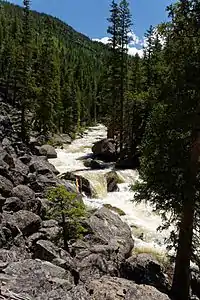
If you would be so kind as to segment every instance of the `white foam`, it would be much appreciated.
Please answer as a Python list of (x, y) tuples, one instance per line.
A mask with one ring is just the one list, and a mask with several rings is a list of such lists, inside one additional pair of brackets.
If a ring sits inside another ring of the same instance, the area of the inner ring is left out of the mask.
[[(138, 178), (138, 172), (133, 170), (123, 170), (118, 172), (125, 182), (119, 185), (119, 192), (109, 193), (103, 197), (98, 199), (93, 199), (84, 197), (84, 203), (93, 207), (100, 207), (104, 204), (111, 204), (111, 205), (119, 208), (124, 211), (126, 215), (121, 218), (129, 224), (132, 229), (133, 234), (135, 238), (136, 247), (155, 248), (160, 249), (162, 252), (165, 247), (165, 238), (169, 236), (169, 231), (157, 232), (157, 228), (163, 223), (160, 216), (152, 212), (152, 208), (148, 205), (144, 203), (137, 204), (133, 202), (134, 200), (134, 192), (130, 190), (130, 185), (134, 183)], [(100, 170), (90, 171), (84, 166), (83, 162), (80, 158), (91, 153), (91, 148), (93, 143), (106, 137), (106, 127), (102, 125), (98, 125), (91, 128), (84, 133), (82, 138), (77, 139), (67, 146), (63, 150), (59, 149), (57, 151), (58, 155), (58, 159), (52, 159), (51, 163), (62, 173), (69, 171), (75, 171), (83, 175), (85, 174), (95, 185), (95, 180), (99, 180), (97, 175), (108, 172), (108, 170)]]

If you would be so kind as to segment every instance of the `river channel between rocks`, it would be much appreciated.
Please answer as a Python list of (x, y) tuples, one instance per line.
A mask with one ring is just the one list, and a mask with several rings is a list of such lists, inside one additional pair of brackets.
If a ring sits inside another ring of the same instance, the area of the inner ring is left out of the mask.
[(106, 127), (102, 125), (96, 125), (98, 126), (91, 127), (84, 133), (82, 137), (76, 139), (70, 145), (66, 145), (63, 149), (57, 149), (58, 157), (50, 161), (57, 169), (61, 174), (67, 172), (73, 172), (87, 178), (98, 192), (97, 194), (97, 198), (89, 198), (84, 195), (84, 201), (86, 205), (95, 208), (99, 208), (105, 204), (109, 204), (122, 210), (126, 214), (121, 217), (124, 221), (128, 223), (131, 228), (136, 248), (141, 248), (141, 250), (148, 251), (155, 250), (161, 252), (165, 252), (165, 239), (169, 236), (169, 232), (167, 231), (158, 232), (157, 229), (162, 223), (161, 217), (153, 212), (151, 207), (147, 204), (143, 203), (139, 204), (134, 203), (134, 193), (130, 188), (131, 185), (135, 183), (138, 178), (138, 172), (134, 170), (121, 170), (117, 172), (123, 180), (124, 183), (119, 184), (119, 191), (117, 192), (107, 193), (106, 185), (105, 174), (112, 170), (112, 165), (108, 169), (100, 170), (92, 170), (84, 166), (84, 158), (90, 156), (92, 152), (91, 148), (96, 141), (106, 138)]

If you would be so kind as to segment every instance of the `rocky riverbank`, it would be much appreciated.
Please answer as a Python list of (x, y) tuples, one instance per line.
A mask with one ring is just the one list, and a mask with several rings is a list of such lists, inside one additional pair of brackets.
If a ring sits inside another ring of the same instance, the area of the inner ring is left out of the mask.
[(170, 283), (164, 272), (163, 266), (150, 255), (144, 254), (133, 255), (134, 243), (129, 226), (121, 220), (118, 214), (104, 207), (90, 212), (83, 222), (88, 231), (83, 238), (75, 241), (70, 245), (70, 254), (64, 250), (60, 237), (61, 227), (57, 221), (47, 219), (48, 202), (45, 197), (47, 189), (61, 184), (65, 186), (68, 191), (76, 191), (76, 187), (70, 182), (58, 177), (58, 171), (48, 162), (47, 158), (56, 156), (52, 148), (45, 146), (33, 139), (30, 145), (24, 145), (17, 136), (12, 120), (9, 116), (10, 107), (3, 104), (0, 108), (0, 299), (43, 300), (121, 300), (132, 300), (136, 299), (147, 300), (165, 300), (170, 299), (167, 295)]

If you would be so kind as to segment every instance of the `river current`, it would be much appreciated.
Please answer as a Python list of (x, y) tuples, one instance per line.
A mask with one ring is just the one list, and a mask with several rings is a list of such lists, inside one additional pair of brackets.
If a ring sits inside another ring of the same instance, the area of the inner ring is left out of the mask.
[(143, 203), (138, 204), (134, 203), (134, 192), (130, 190), (130, 185), (134, 184), (138, 178), (138, 172), (134, 170), (127, 170), (117, 171), (124, 183), (119, 184), (119, 191), (117, 192), (107, 193), (105, 175), (113, 167), (103, 170), (91, 170), (83, 165), (83, 158), (91, 155), (91, 150), (93, 143), (107, 137), (106, 136), (106, 127), (102, 125), (96, 125), (98, 126), (91, 127), (84, 133), (82, 137), (75, 139), (70, 145), (66, 145), (63, 149), (57, 149), (58, 157), (50, 161), (58, 170), (61, 174), (69, 171), (77, 173), (88, 179), (98, 192), (97, 198), (89, 198), (84, 195), (84, 200), (85, 204), (91, 207), (98, 208), (105, 204), (110, 204), (115, 207), (120, 208), (126, 214), (120, 218), (122, 218), (124, 222), (128, 223), (131, 228), (134, 240), (135, 240), (135, 247), (143, 249), (145, 251), (155, 250), (161, 252), (165, 252), (165, 239), (169, 236), (169, 231), (158, 232), (157, 229), (162, 223), (161, 217), (157, 214), (154, 213), (150, 205)]

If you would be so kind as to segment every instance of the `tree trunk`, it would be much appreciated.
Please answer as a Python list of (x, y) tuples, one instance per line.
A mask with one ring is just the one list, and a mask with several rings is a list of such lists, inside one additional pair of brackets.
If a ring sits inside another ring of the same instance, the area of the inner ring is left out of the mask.
[(195, 201), (193, 196), (193, 198), (185, 200), (184, 205), (182, 218), (180, 226), (179, 238), (178, 243), (178, 248), (176, 257), (175, 270), (174, 274), (172, 287), (171, 292), (173, 299), (178, 300), (189, 300), (190, 278), (190, 263), (192, 251), (192, 243), (193, 229), (194, 209)]
[(124, 45), (122, 45), (121, 64), (121, 72), (120, 76), (121, 81), (120, 86), (120, 153), (121, 153), (123, 149), (124, 139), (124, 75), (125, 77), (124, 70)]
[(113, 126), (112, 122), (111, 122), (108, 127), (107, 133), (107, 137), (109, 140), (109, 138), (113, 139), (114, 137), (114, 133)]
[(189, 176), (187, 182), (188, 187), (185, 192), (183, 204), (183, 212), (180, 227), (178, 244), (178, 248), (176, 258), (175, 270), (171, 292), (175, 300), (189, 300), (190, 280), (190, 262), (192, 254), (193, 222), (194, 224), (195, 198), (195, 189), (196, 177), (198, 170), (199, 166), (200, 146), (200, 132), (194, 130), (192, 134), (192, 141), (191, 151), (190, 166), (188, 172)]
[(67, 252), (69, 252), (68, 237), (68, 232), (67, 230), (65, 216), (63, 212), (62, 215), (62, 221), (63, 235), (64, 247)]

